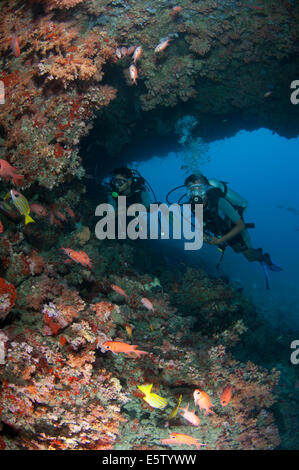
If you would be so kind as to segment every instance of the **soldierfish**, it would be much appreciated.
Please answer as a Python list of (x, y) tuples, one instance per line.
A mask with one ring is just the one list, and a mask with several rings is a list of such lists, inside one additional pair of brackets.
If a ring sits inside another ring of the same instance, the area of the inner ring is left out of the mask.
[(81, 264), (81, 265), (86, 266), (90, 268), (92, 268), (92, 264), (90, 259), (89, 257), (84, 251), (80, 250), (81, 251), (76, 251), (70, 248), (66, 248), (62, 247), (60, 249), (62, 250), (74, 261)]
[(145, 298), (143, 298), (142, 297), (141, 302), (145, 308), (146, 308), (151, 311), (154, 311), (154, 308), (152, 303), (149, 299)]
[(138, 77), (138, 72), (136, 66), (133, 64), (131, 64), (129, 68), (129, 72), (131, 80), (132, 80), (133, 84), (137, 85), (137, 81), (136, 80)]
[(23, 183), (24, 176), (16, 173), (17, 169), (8, 163), (6, 160), (0, 159), (0, 177), (5, 179), (7, 182), (10, 176), (13, 180), (14, 184), (19, 185)]
[(185, 434), (177, 433), (174, 432), (170, 434), (168, 439), (161, 439), (161, 443), (165, 444), (176, 445), (185, 444), (190, 446), (195, 445), (198, 450), (200, 450), (200, 446), (203, 446), (207, 444), (204, 444), (200, 443), (198, 439), (191, 436)]
[(3, 233), (4, 229), (3, 225), (0, 219), (0, 234)]
[(229, 384), (228, 386), (226, 386), (222, 393), (220, 397), (220, 403), (223, 407), (228, 405), (231, 399), (232, 393), (232, 388)]
[(76, 218), (76, 215), (72, 208), (71, 208), (68, 206), (66, 206), (65, 209), (68, 215), (72, 218)]
[(136, 59), (137, 61), (141, 56), (143, 51), (141, 46), (138, 46), (135, 50), (133, 56), (134, 63), (136, 63)]
[(164, 49), (168, 46), (169, 42), (173, 39), (169, 39), (168, 37), (168, 39), (163, 41), (157, 45), (154, 52), (157, 53), (162, 52), (160, 51), (166, 50)]
[(138, 346), (139, 345), (131, 345), (123, 342), (117, 341), (107, 341), (102, 344), (102, 348), (107, 351), (110, 351), (116, 354), (121, 352), (129, 355), (133, 354), (133, 353), (137, 355), (138, 359), (141, 355), (145, 354), (149, 353), (141, 350), (137, 350)]
[(203, 408), (205, 411), (205, 416), (209, 413), (216, 414), (210, 409), (213, 405), (214, 406), (211, 402), (209, 395), (205, 392), (198, 389), (197, 388), (194, 392), (193, 397), (194, 395), (194, 400), (195, 404), (199, 406), (201, 411)]
[(40, 216), (44, 216), (44, 217), (48, 215), (48, 213), (46, 209), (43, 205), (37, 203), (34, 203), (30, 204), (30, 209), (32, 213), (33, 211), (36, 215)]
[(189, 411), (189, 402), (186, 407), (187, 408), (179, 408), (184, 412), (179, 414), (185, 418), (188, 422), (195, 426), (199, 426), (200, 425), (200, 421), (199, 417), (195, 414), (195, 410), (191, 411)]
[(18, 39), (16, 35), (17, 34), (15, 34), (12, 39), (11, 45), (13, 54), (17, 57), (21, 56), (20, 55), (20, 48)]
[(124, 291), (123, 289), (116, 285), (112, 284), (111, 283), (111, 288), (117, 293), (127, 298), (128, 296)]

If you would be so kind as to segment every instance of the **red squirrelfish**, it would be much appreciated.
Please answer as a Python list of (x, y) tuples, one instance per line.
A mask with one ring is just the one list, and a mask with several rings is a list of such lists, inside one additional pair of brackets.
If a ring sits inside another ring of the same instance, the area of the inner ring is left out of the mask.
[(67, 220), (66, 216), (61, 212), (61, 211), (57, 210), (56, 209), (55, 214), (61, 221), (66, 222)]
[(133, 54), (136, 48), (136, 46), (130, 46), (128, 49), (127, 54), (129, 55)]
[(135, 50), (133, 56), (134, 63), (136, 63), (136, 59), (137, 61), (141, 56), (143, 51), (141, 46), (138, 46)]
[(81, 265), (86, 266), (90, 268), (92, 268), (92, 264), (90, 259), (86, 253), (84, 251), (80, 250), (81, 251), (76, 251), (70, 248), (67, 248), (61, 247), (61, 251), (62, 250), (74, 261), (81, 264)]
[(228, 405), (231, 399), (232, 395), (232, 388), (229, 384), (228, 386), (226, 386), (222, 393), (220, 397), (220, 402), (223, 407)]
[(171, 40), (172, 39), (169, 39), (165, 40), (158, 44), (155, 49), (155, 53), (158, 53), (164, 50), (165, 50), (165, 49), (168, 45)]
[(190, 446), (195, 445), (198, 450), (200, 450), (200, 446), (206, 445), (199, 442), (199, 439), (193, 437), (185, 434), (177, 433), (174, 432), (170, 434), (168, 439), (161, 439), (161, 442), (164, 444), (176, 445), (185, 444)]
[(188, 410), (189, 406), (189, 402), (184, 410), (184, 408), (179, 408), (184, 412), (179, 414), (184, 417), (188, 422), (195, 426), (199, 426), (200, 425), (200, 421), (199, 417), (195, 414), (195, 410), (191, 411)]
[(17, 169), (8, 163), (6, 160), (0, 159), (0, 178), (4, 178), (7, 182), (10, 176), (12, 178), (15, 185), (21, 185), (23, 182), (24, 176), (16, 173)]
[(116, 48), (115, 51), (116, 56), (120, 59), (122, 56), (122, 54), (120, 48)]
[(75, 218), (76, 216), (75, 211), (74, 213), (73, 209), (68, 206), (66, 206), (65, 209), (67, 213), (70, 217)]
[(117, 355), (117, 353), (121, 352), (129, 355), (134, 354), (136, 354), (138, 358), (142, 355), (144, 354), (148, 354), (149, 353), (141, 350), (137, 350), (138, 346), (139, 345), (131, 345), (123, 342), (115, 341), (107, 341), (102, 344), (102, 348), (107, 351), (110, 351)]
[(112, 284), (111, 283), (111, 288), (117, 293), (127, 298), (128, 296), (124, 291), (123, 289), (116, 285)]
[(3, 225), (0, 219), (0, 234), (3, 233), (4, 229)]
[(40, 204), (36, 203), (32, 203), (31, 205), (30, 203), (30, 211), (34, 213), (39, 216), (47, 216), (48, 214), (48, 213), (45, 207)]
[(205, 392), (202, 391), (198, 389), (197, 388), (194, 392), (194, 400), (195, 404), (199, 406), (201, 411), (203, 408), (205, 411), (205, 416), (209, 413), (215, 414), (214, 413), (210, 408), (213, 406), (214, 406), (211, 402), (209, 395)]
[(147, 308), (149, 310), (154, 311), (154, 308), (152, 303), (149, 299), (145, 298), (143, 298), (142, 297), (141, 302), (145, 308)]
[(11, 45), (13, 54), (17, 57), (21, 56), (20, 55), (20, 48), (18, 39), (16, 35), (14, 35), (12, 39)]
[(138, 78), (138, 72), (136, 66), (133, 64), (131, 64), (129, 68), (129, 72), (131, 80), (132, 80), (133, 84), (137, 85), (136, 79)]

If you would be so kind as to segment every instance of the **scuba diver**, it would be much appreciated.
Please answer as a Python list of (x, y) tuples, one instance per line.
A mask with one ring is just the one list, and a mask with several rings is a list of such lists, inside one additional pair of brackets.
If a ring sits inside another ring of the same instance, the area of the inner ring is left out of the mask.
[(110, 181), (108, 188), (109, 188), (108, 199), (108, 203), (112, 205), (117, 210), (117, 200), (118, 196), (126, 196), (126, 200), (127, 206), (134, 204), (142, 204), (148, 209), (150, 205), (151, 201), (150, 195), (148, 190), (146, 186), (150, 187), (146, 180), (141, 176), (137, 170), (133, 170), (126, 167), (122, 167), (114, 170), (114, 177)]
[(250, 237), (247, 230), (249, 228), (255, 228), (254, 224), (244, 222), (243, 215), (248, 205), (246, 200), (242, 198), (239, 194), (229, 188), (227, 183), (213, 179), (209, 180), (202, 173), (190, 175), (185, 181), (184, 185), (175, 188), (167, 194), (167, 202), (170, 203), (168, 199), (169, 194), (179, 188), (186, 186), (188, 190), (188, 194), (184, 194), (178, 201), (179, 204), (183, 198), (187, 196), (191, 205), (198, 204), (203, 204), (203, 225), (204, 241), (208, 244), (217, 246), (221, 253), (221, 257), (217, 267), (219, 267), (223, 257), (226, 247), (229, 246), (237, 253), (242, 253), (248, 261), (256, 261), (260, 262), (264, 272), (266, 280), (266, 288), (270, 289), (270, 278), (268, 269), (281, 272), (282, 268), (273, 263), (268, 253), (263, 253), (262, 248), (256, 249), (252, 248)]
[[(118, 230), (118, 231), (123, 237), (126, 232), (126, 228), (120, 224), (122, 223), (118, 218), (118, 214), (126, 213), (129, 207), (135, 204), (141, 204), (146, 208), (144, 213), (147, 220), (147, 230), (151, 229), (148, 222), (150, 212), (151, 198), (150, 192), (151, 192), (155, 202), (156, 200), (156, 196), (151, 186), (145, 178), (143, 178), (137, 170), (124, 167), (114, 169), (113, 174), (115, 175), (105, 184), (108, 195), (108, 203), (114, 208)], [(118, 196), (126, 196), (125, 205), (118, 204)], [(127, 225), (132, 221), (136, 219), (136, 213), (132, 216), (126, 216)], [(143, 232), (143, 228), (139, 224), (135, 227), (141, 232)]]

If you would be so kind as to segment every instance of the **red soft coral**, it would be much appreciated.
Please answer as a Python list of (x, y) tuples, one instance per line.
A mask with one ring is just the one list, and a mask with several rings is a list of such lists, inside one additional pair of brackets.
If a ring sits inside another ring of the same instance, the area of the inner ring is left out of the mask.
[(2, 278), (0, 278), (0, 320), (3, 320), (8, 314), (14, 305), (16, 297), (16, 290), (13, 284), (9, 283)]

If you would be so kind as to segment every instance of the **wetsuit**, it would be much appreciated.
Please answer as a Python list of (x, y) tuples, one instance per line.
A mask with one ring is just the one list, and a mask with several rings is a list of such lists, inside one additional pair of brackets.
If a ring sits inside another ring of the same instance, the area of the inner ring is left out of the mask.
[[(207, 201), (203, 209), (204, 233), (213, 235), (220, 238), (232, 230), (236, 223), (241, 218), (243, 221), (242, 213), (245, 208), (235, 209), (223, 196), (222, 191), (217, 188), (212, 188), (207, 193)], [(270, 265), (272, 264), (269, 254), (263, 253), (262, 249), (252, 249), (251, 242), (247, 229), (245, 229), (237, 235), (226, 241), (225, 245), (229, 246), (237, 253), (242, 252), (248, 261), (257, 261), (264, 262)]]

